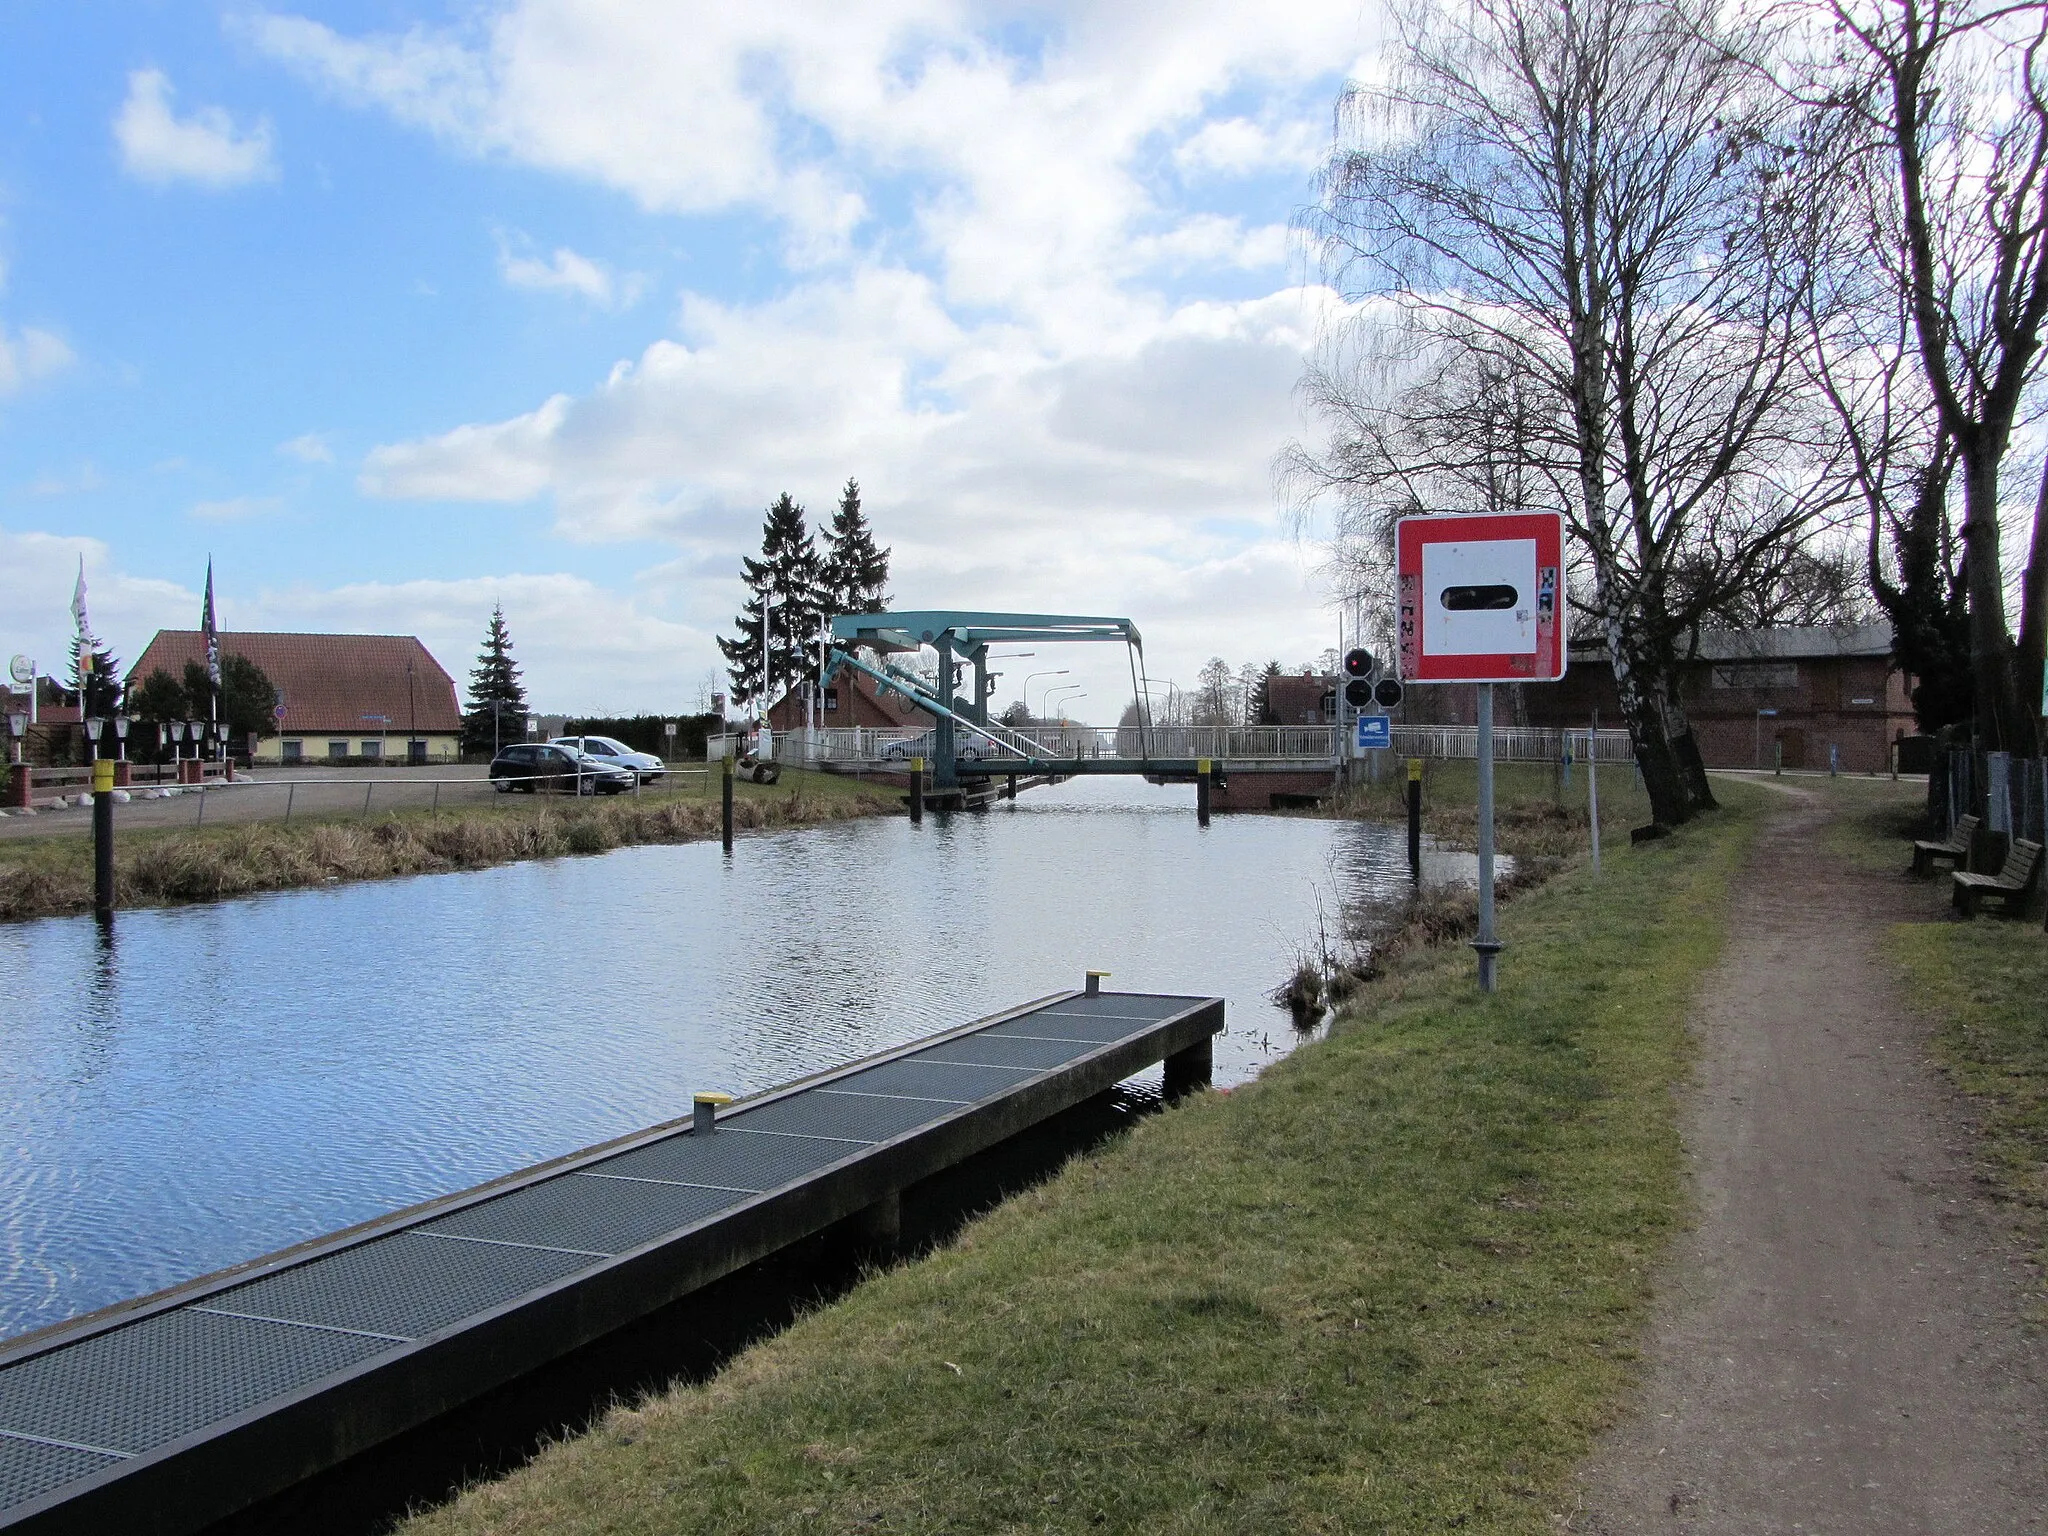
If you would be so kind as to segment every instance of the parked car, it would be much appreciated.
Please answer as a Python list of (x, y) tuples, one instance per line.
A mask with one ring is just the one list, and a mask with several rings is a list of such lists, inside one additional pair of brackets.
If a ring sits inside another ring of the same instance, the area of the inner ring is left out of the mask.
[(633, 786), (637, 778), (631, 770), (611, 765), (601, 759), (555, 743), (522, 743), (504, 747), (493, 759), (487, 776), (500, 794), (517, 789), (532, 793), (547, 791), (576, 794), (619, 793)]
[[(881, 754), (882, 760), (905, 761), (915, 757), (932, 757), (935, 751), (936, 734), (929, 732), (920, 737), (896, 739), (884, 744)], [(989, 754), (988, 749), (992, 744), (972, 733), (963, 726), (956, 730), (956, 760), (977, 761)]]
[(663, 759), (654, 754), (635, 751), (616, 739), (603, 736), (576, 736), (553, 738), (550, 744), (572, 748), (612, 766), (632, 769), (643, 782), (661, 779), (668, 771)]

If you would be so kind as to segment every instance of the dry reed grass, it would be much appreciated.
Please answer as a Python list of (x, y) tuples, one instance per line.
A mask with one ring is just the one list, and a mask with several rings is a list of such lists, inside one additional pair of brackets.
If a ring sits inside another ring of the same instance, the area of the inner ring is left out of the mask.
[[(330, 883), (476, 868), (528, 859), (598, 853), (626, 845), (701, 841), (719, 834), (719, 806), (714, 802), (622, 799), (561, 809), (551, 806), (433, 815), (403, 815), (372, 823), (265, 823), (135, 837), (117, 850), (116, 902), (123, 907), (172, 905)], [(79, 913), (92, 906), (90, 844), (82, 856), (49, 857), (0, 866), (0, 921)], [(888, 805), (880, 797), (795, 792), (740, 799), (735, 806), (735, 827), (750, 830), (814, 825), (874, 814)]]

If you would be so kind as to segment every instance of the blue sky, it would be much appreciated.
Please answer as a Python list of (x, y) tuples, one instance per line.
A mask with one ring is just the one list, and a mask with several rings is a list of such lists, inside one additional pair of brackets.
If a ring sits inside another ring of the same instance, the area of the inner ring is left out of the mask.
[[(1336, 90), (1375, 42), (1360, 6), (964, 6), (921, 0), (740, 9), (649, 0), (258, 6), (19, 0), (0, 11), (0, 650), (61, 657), (73, 572), (84, 554), (96, 627), (126, 661), (159, 625), (191, 626), (209, 552), (226, 627), (414, 631), (462, 676), (493, 601), (503, 600), (538, 705), (588, 712), (694, 707), (712, 671), (764, 505), (785, 488), (821, 513), (849, 474), (861, 480), (904, 605), (1114, 612), (1140, 621), (1157, 671), (1189, 682), (1204, 657), (1306, 659), (1332, 640), (1311, 551), (1292, 540), (1271, 489), (1271, 455), (1300, 426), (1291, 392), (1304, 350), (1336, 311), (1284, 231), (1309, 189)], [(1121, 701), (1106, 667), (1081, 714), (1111, 718)]]

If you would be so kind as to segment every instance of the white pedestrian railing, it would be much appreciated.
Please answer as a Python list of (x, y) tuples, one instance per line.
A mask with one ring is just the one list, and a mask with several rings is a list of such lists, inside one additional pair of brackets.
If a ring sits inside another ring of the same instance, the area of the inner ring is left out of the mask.
[[(1214, 760), (1220, 763), (1291, 762), (1335, 763), (1345, 754), (1344, 730), (1336, 726), (1154, 726), (1150, 731), (1069, 724), (1006, 728), (998, 734), (961, 724), (955, 730), (959, 754), (997, 766), (1029, 757), (1062, 760)], [(935, 730), (903, 726), (876, 728), (803, 728), (773, 734), (773, 759), (786, 766), (832, 763), (886, 764), (936, 754)], [(1630, 763), (1633, 753), (1628, 732), (1497, 726), (1494, 735), (1496, 760), (1556, 762), (1568, 754), (1576, 762)], [(1390, 730), (1393, 756), (1476, 760), (1478, 727), (1397, 725)], [(724, 756), (723, 745), (744, 738), (712, 738), (711, 756)]]
[[(1493, 752), (1497, 761), (1560, 761), (1565, 755), (1568, 743), (1572, 760), (1622, 763), (1633, 762), (1634, 753), (1627, 730), (1588, 730), (1527, 727), (1495, 727)], [(1478, 728), (1474, 726), (1439, 726), (1397, 725), (1391, 728), (1392, 750), (1397, 756), (1442, 759), (1476, 759), (1478, 755)]]

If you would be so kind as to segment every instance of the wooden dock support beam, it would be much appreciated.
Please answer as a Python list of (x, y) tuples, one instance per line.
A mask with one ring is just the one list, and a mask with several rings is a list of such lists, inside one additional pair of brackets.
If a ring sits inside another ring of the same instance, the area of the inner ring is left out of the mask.
[(722, 844), (724, 852), (731, 853), (734, 846), (734, 791), (735, 763), (731, 751), (731, 743), (728, 741), (728, 754), (723, 760), (722, 787)]
[(1164, 1058), (1164, 1095), (1170, 1103), (1211, 1084), (1213, 1070), (1213, 1039), (1206, 1038)]

